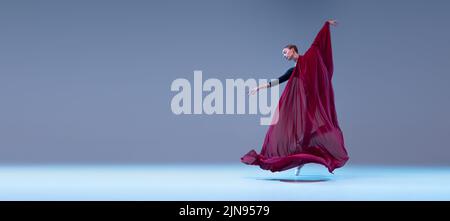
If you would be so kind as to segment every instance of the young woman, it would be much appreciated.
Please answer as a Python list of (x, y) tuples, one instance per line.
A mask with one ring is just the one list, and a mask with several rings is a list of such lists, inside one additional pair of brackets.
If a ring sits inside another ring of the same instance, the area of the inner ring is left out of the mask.
[(333, 74), (333, 64), (330, 31), (330, 25), (336, 26), (337, 22), (333, 20), (327, 20), (317, 35), (312, 45), (302, 56), (295, 45), (287, 45), (283, 50), (283, 56), (288, 60), (296, 62), (296, 66), (290, 69), (276, 81), (251, 89), (250, 94), (254, 94), (260, 90), (288, 80), (286, 87), (281, 96), (278, 104), (277, 111), (268, 130), (260, 154), (252, 150), (242, 157), (241, 161), (246, 164), (259, 166), (263, 169), (269, 170), (273, 172), (286, 170), (297, 167), (297, 176), (304, 163), (317, 163), (326, 166), (331, 174), (335, 169), (343, 166), (349, 158), (345, 148), (343, 135), (339, 126), (335, 109), (333, 88), (331, 82)]

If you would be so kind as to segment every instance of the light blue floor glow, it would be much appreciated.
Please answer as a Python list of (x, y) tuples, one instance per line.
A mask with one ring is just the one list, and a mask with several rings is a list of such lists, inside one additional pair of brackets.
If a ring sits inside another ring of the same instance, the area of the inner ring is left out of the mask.
[(177, 165), (101, 166), (96, 165), (70, 166), (0, 166), (0, 200), (232, 200), (369, 200), (450, 200), (450, 167), (410, 167), (348, 166), (336, 170), (334, 174), (329, 174), (325, 168), (319, 165), (310, 164), (304, 167), (300, 176), (295, 177), (295, 169), (277, 173), (261, 170), (257, 167), (238, 164), (234, 165)]

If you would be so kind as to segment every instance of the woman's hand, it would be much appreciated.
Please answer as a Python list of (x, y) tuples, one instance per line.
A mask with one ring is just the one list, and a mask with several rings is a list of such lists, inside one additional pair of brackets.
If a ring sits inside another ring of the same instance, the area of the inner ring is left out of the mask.
[(255, 94), (261, 89), (268, 88), (269, 86), (268, 82), (267, 84), (260, 85), (259, 87), (256, 87), (251, 90), (250, 90), (248, 94), (250, 95), (254, 95)]
[(248, 95), (253, 95), (257, 93), (260, 89), (259, 87), (257, 87), (253, 88), (253, 89), (249, 91)]
[(326, 21), (331, 25), (336, 26), (338, 25), (338, 22), (337, 21), (333, 19), (330, 19)]

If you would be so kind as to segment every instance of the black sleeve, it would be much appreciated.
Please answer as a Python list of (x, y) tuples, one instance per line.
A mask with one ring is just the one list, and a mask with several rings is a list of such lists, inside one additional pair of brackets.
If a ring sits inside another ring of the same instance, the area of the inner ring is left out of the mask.
[[(293, 67), (289, 69), (285, 72), (285, 74), (279, 77), (278, 80), (278, 84), (280, 84), (288, 80), (289, 80), (289, 79), (292, 74), (295, 67)], [(270, 86), (273, 86), (277, 84), (275, 83), (277, 82), (273, 81), (271, 83), (270, 81)]]

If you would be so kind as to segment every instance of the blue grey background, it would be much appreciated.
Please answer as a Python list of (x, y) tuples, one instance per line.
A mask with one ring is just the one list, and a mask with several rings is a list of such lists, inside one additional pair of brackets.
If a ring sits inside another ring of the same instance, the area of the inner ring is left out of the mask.
[(349, 163), (366, 164), (450, 164), (450, 133), (449, 74), (450, 48), (450, 3), (446, 1), (293, 1), (209, 1), (205, 0), (177, 1), (55, 1), (44, 1), (1, 0), (0, 8), (0, 163), (210, 163), (239, 162), (240, 157), (251, 149), (260, 149), (267, 127), (259, 125), (259, 115), (173, 115), (169, 104), (175, 93), (170, 91), (171, 82), (179, 77), (193, 81), (193, 70), (203, 70), (203, 78), (276, 78), (293, 65), (282, 59), (281, 48), (288, 43), (298, 44), (301, 53), (307, 49), (325, 20), (335, 17), (341, 24), (331, 29), (335, 64), (334, 84), (338, 117), (351, 159)]

